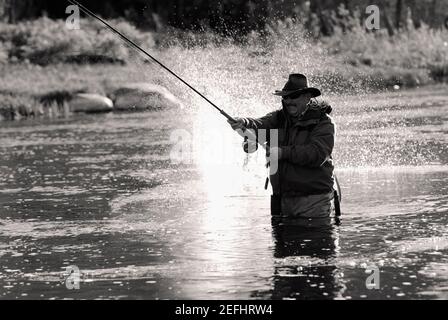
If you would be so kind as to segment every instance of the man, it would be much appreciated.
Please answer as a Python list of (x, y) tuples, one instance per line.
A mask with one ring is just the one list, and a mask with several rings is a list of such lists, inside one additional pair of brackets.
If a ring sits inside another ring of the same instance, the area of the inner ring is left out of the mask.
[(328, 104), (310, 100), (321, 95), (320, 89), (308, 87), (307, 78), (301, 74), (291, 74), (283, 90), (277, 90), (274, 94), (282, 97), (283, 108), (258, 119), (246, 118), (236, 118), (234, 122), (229, 121), (233, 129), (240, 133), (247, 129), (254, 129), (257, 134), (257, 129), (278, 130), (278, 146), (269, 146), (270, 159), (278, 158), (278, 170), (271, 174), (271, 183), (273, 190), (271, 205), (272, 214), (286, 220), (304, 221), (308, 224), (321, 218), (328, 218), (332, 215), (334, 208), (334, 183), (332, 155), (335, 137), (335, 127), (332, 120), (328, 115), (332, 110)]

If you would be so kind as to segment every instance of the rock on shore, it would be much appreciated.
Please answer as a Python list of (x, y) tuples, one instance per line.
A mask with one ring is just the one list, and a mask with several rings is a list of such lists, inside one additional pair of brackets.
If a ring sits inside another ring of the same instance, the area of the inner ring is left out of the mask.
[(113, 104), (112, 100), (106, 97), (96, 94), (83, 93), (79, 93), (74, 95), (70, 101), (68, 102), (71, 112), (99, 113), (104, 112), (109, 112), (113, 110)]
[(169, 108), (182, 108), (182, 104), (169, 90), (162, 86), (148, 83), (134, 83), (130, 84), (124, 85), (114, 90), (113, 94), (114, 102), (114, 109), (121, 111), (134, 111), (155, 110)]

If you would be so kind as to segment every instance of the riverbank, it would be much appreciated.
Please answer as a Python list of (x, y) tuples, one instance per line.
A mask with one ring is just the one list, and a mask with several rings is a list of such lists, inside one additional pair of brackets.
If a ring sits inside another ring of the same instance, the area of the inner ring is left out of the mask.
[[(236, 103), (249, 92), (257, 96), (281, 87), (290, 72), (301, 72), (308, 76), (312, 85), (319, 87), (326, 94), (361, 94), (370, 92), (395, 91), (446, 82), (448, 78), (448, 34), (441, 30), (434, 30), (424, 26), (418, 29), (409, 26), (399, 34), (390, 37), (383, 29), (376, 32), (367, 32), (357, 24), (353, 24), (348, 32), (337, 29), (332, 37), (313, 38), (301, 25), (290, 20), (270, 24), (264, 34), (254, 32), (239, 40), (222, 38), (209, 32), (162, 32), (158, 34), (140, 31), (126, 22), (112, 22), (120, 29), (209, 97), (225, 104)], [(16, 26), (0, 24), (0, 119), (18, 119), (32, 115), (48, 115), (47, 106), (41, 103), (41, 97), (60, 91), (72, 96), (77, 91), (111, 98), (111, 89), (117, 85), (133, 83), (149, 83), (163, 86), (189, 106), (196, 106), (198, 101), (179, 83), (153, 63), (148, 63), (93, 21), (82, 21), (83, 29), (71, 32), (65, 28), (63, 22), (43, 18), (32, 22), (22, 23)], [(246, 98), (247, 102), (269, 104), (273, 99), (257, 97), (256, 102)], [(52, 116), (58, 116), (58, 112), (51, 112)]]
[(0, 120), (17, 120), (30, 117), (59, 117), (68, 115), (62, 106), (79, 93), (92, 94), (105, 99), (113, 97), (115, 90), (121, 86), (138, 83), (161, 84), (157, 77), (142, 71), (143, 66), (133, 65), (126, 66), (113, 64), (105, 65), (84, 65), (60, 64), (45, 66), (41, 66), (30, 64), (12, 64), (0, 66), (0, 72), (4, 76), (0, 80)]
[[(158, 71), (156, 66), (149, 64), (138, 63), (126, 65), (80, 65), (64, 64), (50, 65), (45, 67), (28, 64), (16, 64), (0, 66), (0, 72), (4, 76), (0, 80), (0, 120), (18, 120), (32, 116), (54, 117), (67, 116), (57, 110), (50, 110), (50, 105), (42, 103), (41, 99), (59, 92), (73, 94), (81, 92), (97, 94), (111, 99), (112, 88), (129, 83), (145, 83), (162, 85), (168, 88), (180, 98), (191, 99), (188, 92), (175, 80), (169, 79), (162, 71)], [(338, 70), (311, 73), (310, 79), (312, 84), (320, 87), (324, 93), (333, 94), (360, 93), (390, 91), (399, 91), (406, 88), (418, 87), (438, 83), (429, 77), (426, 71), (397, 69), (379, 70), (373, 68), (347, 66)], [(241, 83), (241, 89), (259, 87), (258, 92), (266, 94), (278, 87), (274, 83), (282, 79), (288, 72), (287, 67), (275, 74), (275, 70), (269, 71), (257, 70), (253, 66), (264, 62), (254, 61), (245, 66), (241, 66), (241, 70), (252, 72), (255, 80), (258, 77), (276, 77), (270, 86), (266, 86), (267, 83)], [(219, 90), (218, 97), (225, 93), (225, 83), (235, 77), (221, 81), (214, 71), (205, 70), (196, 83), (205, 91), (215, 93)], [(227, 92), (228, 96), (225, 100), (237, 99), (235, 92)], [(207, 76), (211, 72), (216, 74), (207, 81)], [(263, 59), (258, 56), (252, 59)], [(186, 79), (190, 78), (187, 72)], [(235, 81), (239, 81), (237, 76)]]

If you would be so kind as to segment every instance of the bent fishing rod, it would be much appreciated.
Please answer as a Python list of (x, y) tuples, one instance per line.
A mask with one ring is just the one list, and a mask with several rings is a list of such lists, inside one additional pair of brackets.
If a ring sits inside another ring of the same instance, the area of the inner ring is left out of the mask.
[(153, 56), (115, 28), (103, 19), (81, 4), (75, 0), (66, 0), (70, 3), (77, 6), (86, 14), (96, 19), (106, 26), (110, 30), (116, 34), (124, 41), (132, 47), (149, 58), (176, 78), (197, 94), (211, 105), (230, 121), (235, 122), (235, 119), (228, 114), (211, 101), (204, 95), (166, 66)]
[[(212, 106), (231, 122), (236, 122), (236, 120), (220, 108), (203, 94), (196, 89), (182, 78), (161, 62), (126, 36), (111, 25), (106, 21), (94, 13), (76, 0), (66, 0), (70, 3), (78, 7), (83, 12), (89, 16), (99, 21), (114, 33), (120, 37), (120, 38), (134, 49), (141, 53), (148, 58), (149, 58), (184, 84)], [(257, 137), (255, 133), (251, 130), (243, 129), (243, 132), (247, 138), (253, 141), (257, 141)], [(263, 144), (260, 144), (265, 148), (267, 147)]]

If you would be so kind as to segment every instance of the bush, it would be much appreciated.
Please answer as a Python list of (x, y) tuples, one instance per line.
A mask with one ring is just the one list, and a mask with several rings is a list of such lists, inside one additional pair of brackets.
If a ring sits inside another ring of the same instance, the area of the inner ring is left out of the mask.
[(22, 117), (36, 116), (43, 112), (42, 108), (36, 100), (32, 97), (28, 95), (24, 95), (7, 92), (0, 92), (0, 119), (14, 120), (14, 119)]
[(429, 28), (426, 24), (422, 24), (420, 28), (415, 28), (412, 23), (408, 23), (404, 29), (402, 29), (393, 36), (389, 36), (386, 30), (381, 30), (370, 32), (365, 30), (361, 16), (356, 12), (349, 18), (351, 22), (343, 28), (335, 26), (333, 35), (329, 37), (325, 37), (321, 38), (321, 42), (328, 50), (330, 54), (337, 55), (341, 57), (343, 61), (353, 65), (367, 65), (386, 68), (393, 67), (409, 68), (413, 69), (418, 68), (429, 69), (431, 65), (445, 62), (448, 63), (448, 34), (443, 30), (437, 30)]
[[(20, 23), (16, 25), (4, 24), (0, 24), (0, 43), (3, 43), (2, 49), (7, 48), (7, 55), (11, 61), (29, 61), (34, 64), (45, 65), (53, 63), (66, 61), (67, 57), (74, 55), (85, 55), (89, 56), (96, 55), (109, 57), (113, 60), (126, 60), (135, 56), (135, 52), (130, 48), (124, 44), (122, 40), (98, 22), (90, 19), (84, 19), (80, 22), (81, 30), (69, 30), (65, 25), (65, 21), (59, 20), (53, 20), (46, 18), (41, 18), (37, 20)], [(154, 41), (150, 33), (143, 33), (139, 31), (132, 25), (122, 20), (114, 20), (109, 23), (114, 25), (136, 43), (145, 47), (154, 47)]]
[[(418, 28), (408, 21), (405, 27), (391, 37), (385, 29), (373, 31), (367, 31), (364, 27), (364, 21), (360, 12), (356, 11), (351, 13), (342, 6), (337, 13), (333, 12), (331, 16), (332, 26), (332, 36), (316, 38), (300, 21), (289, 19), (269, 25), (265, 43), (270, 44), (265, 47), (274, 59), (280, 59), (290, 66), (307, 73), (315, 76), (317, 82), (324, 87), (328, 86), (336, 90), (353, 86), (372, 88), (377, 89), (397, 85), (410, 87), (427, 84), (433, 81), (446, 81), (448, 61), (448, 33), (444, 30), (432, 29), (423, 24)], [(338, 83), (340, 88), (335, 88)]]

